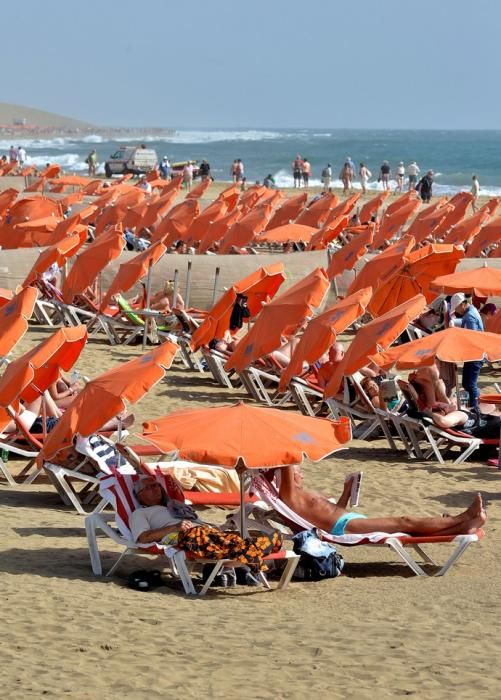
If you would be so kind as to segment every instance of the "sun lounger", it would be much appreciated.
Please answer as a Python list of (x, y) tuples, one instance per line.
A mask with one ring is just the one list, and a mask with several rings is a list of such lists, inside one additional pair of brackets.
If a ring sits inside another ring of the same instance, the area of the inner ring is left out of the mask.
[[(359, 535), (349, 534), (341, 536), (334, 536), (329, 533), (321, 532), (322, 538), (337, 545), (350, 546), (365, 545), (390, 547), (409, 567), (418, 576), (430, 576), (422, 567), (409, 553), (408, 548), (413, 549), (422, 559), (425, 564), (436, 564), (423, 549), (421, 545), (451, 543), (456, 547), (443, 566), (432, 576), (443, 576), (462, 555), (469, 545), (482, 539), (485, 533), (480, 529), (474, 534), (443, 536), (414, 537), (403, 533), (395, 533), (391, 534), (380, 532), (367, 533)], [(280, 499), (278, 492), (274, 485), (262, 475), (253, 478), (253, 492), (272, 509), (277, 513), (282, 522), (286, 522), (293, 532), (312, 529), (313, 525), (299, 516)], [(273, 513), (269, 513), (265, 516), (258, 512), (258, 522), (261, 527), (271, 526), (269, 520), (273, 520)]]
[[(114, 474), (101, 479), (100, 492), (103, 499), (113, 507), (114, 515), (109, 517), (97, 512), (87, 516), (85, 523), (92, 569), (95, 575), (102, 575), (102, 567), (97, 538), (97, 531), (101, 530), (105, 535), (124, 548), (122, 553), (106, 575), (110, 576), (128, 553), (158, 555), (165, 557), (175, 576), (179, 577), (187, 595), (205, 595), (215, 577), (223, 566), (239, 566), (239, 564), (230, 560), (191, 559), (185, 553), (175, 547), (158, 544), (153, 545), (142, 545), (134, 541), (129, 526), (130, 515), (138, 505), (133, 492), (133, 485), (138, 476), (134, 475)], [(285, 588), (291, 579), (299, 559), (298, 555), (285, 549), (280, 552), (266, 557), (266, 561), (285, 559), (286, 565), (278, 587)], [(208, 563), (215, 565), (211, 574), (198, 593), (190, 573), (192, 566)], [(269, 588), (266, 577), (261, 574), (263, 582)], [(115, 527), (110, 526), (110, 520), (114, 520)]]

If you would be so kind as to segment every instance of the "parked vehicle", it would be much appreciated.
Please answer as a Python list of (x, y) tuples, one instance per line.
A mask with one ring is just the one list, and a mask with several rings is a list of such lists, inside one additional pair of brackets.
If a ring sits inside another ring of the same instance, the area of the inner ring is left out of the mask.
[(105, 161), (105, 173), (108, 178), (118, 174), (122, 175), (130, 173), (137, 175), (147, 173), (157, 167), (158, 161), (156, 150), (142, 147), (133, 147), (125, 146), (120, 148)]

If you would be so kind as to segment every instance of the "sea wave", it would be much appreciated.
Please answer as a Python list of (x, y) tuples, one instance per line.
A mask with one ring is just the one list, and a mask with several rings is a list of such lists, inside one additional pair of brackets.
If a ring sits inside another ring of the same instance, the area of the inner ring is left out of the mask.
[[(148, 142), (154, 141), (177, 144), (191, 144), (221, 142), (248, 141), (262, 141), (273, 140), (283, 138), (282, 134), (274, 131), (256, 130), (248, 129), (250, 130), (225, 130), (209, 131), (187, 130), (177, 130), (173, 135), (154, 135), (146, 134), (141, 137), (141, 141)], [(124, 136), (113, 139), (122, 143), (131, 139)]]
[(43, 168), (48, 163), (56, 163), (66, 170), (74, 172), (79, 172), (86, 171), (88, 166), (86, 165), (84, 161), (78, 154), (72, 153), (66, 153), (59, 155), (46, 155), (28, 156), (27, 161), (27, 165), (34, 165), (38, 168)]

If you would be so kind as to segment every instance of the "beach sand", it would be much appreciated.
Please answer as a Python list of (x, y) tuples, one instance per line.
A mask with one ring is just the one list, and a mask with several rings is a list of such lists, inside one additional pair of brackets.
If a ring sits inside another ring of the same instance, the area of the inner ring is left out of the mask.
[[(124, 587), (128, 572), (145, 566), (146, 557), (128, 557), (112, 579), (94, 577), (91, 573), (82, 517), (62, 505), (51, 486), (44, 484), (13, 488), (0, 485), (0, 583), (3, 601), (0, 680), (5, 698), (73, 697), (81, 700), (96, 698), (239, 698), (260, 699), (303, 698), (310, 694), (320, 698), (446, 698), (498, 698), (501, 672), (498, 662), (501, 647), (497, 621), (501, 588), (500, 563), (499, 473), (476, 461), (461, 465), (408, 462), (404, 456), (391, 453), (382, 440), (355, 442), (332, 459), (305, 467), (306, 483), (329, 495), (339, 495), (345, 473), (362, 468), (365, 472), (360, 509), (368, 515), (455, 512), (466, 507), (477, 490), (483, 494), (489, 513), (486, 539), (470, 549), (445, 578), (425, 579), (417, 578), (385, 548), (342, 548), (347, 563), (343, 577), (319, 583), (293, 583), (283, 592), (239, 588), (235, 591), (212, 590), (205, 599), (186, 599), (176, 582), (144, 594)], [(207, 376), (186, 372), (177, 363), (160, 384), (133, 409), (139, 423), (183, 406), (202, 406), (244, 398), (241, 391), (217, 388)], [(140, 353), (140, 348), (112, 348), (101, 342), (91, 342), (85, 349), (77, 367), (89, 377)], [(17, 356), (45, 337), (50, 330), (33, 326), (16, 350)], [(102, 537), (103, 563), (109, 569), (118, 547)], [(429, 552), (444, 561), (448, 545), (432, 546)], [(221, 511), (208, 514), (218, 523), (224, 519)]]
[[(312, 696), (319, 698), (495, 698), (499, 696), (501, 635), (496, 626), (501, 592), (499, 489), (500, 474), (476, 460), (462, 465), (408, 462), (404, 455), (390, 452), (384, 441), (356, 442), (324, 463), (305, 465), (306, 484), (328, 495), (339, 495), (345, 474), (359, 468), (365, 471), (360, 509), (369, 515), (454, 513), (465, 508), (476, 491), (483, 493), (489, 516), (486, 539), (471, 548), (445, 578), (418, 579), (385, 548), (342, 548), (346, 563), (344, 576), (320, 583), (292, 583), (285, 592), (247, 589), (232, 591), (212, 590), (205, 599), (187, 599), (175, 581), (145, 594), (124, 587), (128, 572), (145, 566), (146, 557), (128, 557), (113, 578), (96, 578), (91, 574), (83, 518), (62, 505), (52, 487), (44, 483), (12, 488), (0, 483), (0, 579), (3, 623), (0, 647), (0, 682), (5, 698), (71, 697), (80, 700), (99, 698), (204, 698), (274, 700)], [(186, 406), (203, 406), (245, 398), (239, 390), (222, 390), (205, 375), (186, 372), (177, 363), (147, 397), (134, 408), (139, 433), (141, 421)], [(111, 347), (100, 341), (87, 345), (77, 367), (90, 377), (140, 353), (140, 348)], [(46, 337), (51, 330), (34, 326), (16, 349), (16, 357)], [(108, 540), (100, 538), (104, 566), (109, 569), (119, 548)], [(444, 562), (450, 548), (434, 545), (428, 551)], [(212, 199), (226, 184), (213, 184), (207, 198)], [(221, 523), (224, 518), (222, 511), (211, 511), (206, 515)], [(499, 377), (486, 373), (484, 383), (491, 384)], [(20, 465), (10, 460), (13, 471)]]

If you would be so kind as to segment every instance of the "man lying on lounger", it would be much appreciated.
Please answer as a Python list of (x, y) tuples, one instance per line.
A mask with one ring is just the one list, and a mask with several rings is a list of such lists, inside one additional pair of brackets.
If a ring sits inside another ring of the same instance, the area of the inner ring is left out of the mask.
[(280, 470), (281, 479), (279, 491), (280, 498), (299, 515), (317, 527), (336, 536), (347, 534), (361, 534), (373, 532), (393, 533), (398, 532), (419, 536), (469, 534), (477, 531), (487, 520), (480, 493), (476, 495), (471, 505), (463, 512), (456, 516), (440, 516), (418, 517), (408, 515), (392, 517), (368, 517), (359, 513), (350, 512), (346, 510), (352, 489), (353, 477), (345, 482), (343, 492), (337, 503), (333, 503), (320, 493), (303, 490), (303, 477), (299, 468), (288, 466)]

